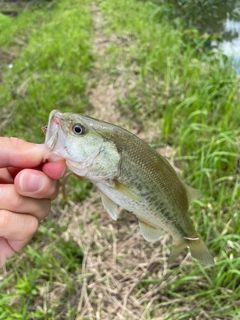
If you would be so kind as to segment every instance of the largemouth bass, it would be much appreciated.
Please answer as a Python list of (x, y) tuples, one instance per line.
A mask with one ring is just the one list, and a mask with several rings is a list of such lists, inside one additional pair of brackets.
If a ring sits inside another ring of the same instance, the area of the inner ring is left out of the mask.
[(44, 129), (46, 133), (45, 146), (45, 159), (52, 161), (65, 159), (69, 169), (79, 176), (86, 177), (99, 189), (103, 205), (112, 219), (117, 220), (119, 213), (118, 205), (138, 216), (140, 230), (144, 238), (149, 242), (159, 240), (162, 229), (169, 233), (173, 239), (172, 249), (169, 258), (169, 263), (173, 262), (184, 248), (188, 247), (193, 257), (197, 259), (202, 265), (214, 264), (214, 260), (200, 236), (195, 230), (188, 214), (189, 204), (200, 196), (200, 192), (186, 185), (179, 177), (168, 161), (138, 137), (118, 126), (91, 118), (84, 115), (69, 113), (62, 113), (54, 109), (50, 114), (48, 124)]

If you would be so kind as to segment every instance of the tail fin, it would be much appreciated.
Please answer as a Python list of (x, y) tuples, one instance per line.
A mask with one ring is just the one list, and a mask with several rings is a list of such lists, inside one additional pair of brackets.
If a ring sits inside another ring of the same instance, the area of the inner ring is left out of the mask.
[(192, 257), (198, 260), (201, 264), (205, 266), (208, 265), (212, 265), (214, 264), (214, 260), (208, 249), (199, 234), (197, 237), (191, 238), (185, 238), (185, 239), (182, 243), (177, 245), (173, 244), (171, 252), (169, 258), (168, 262), (170, 263), (174, 262), (184, 248), (189, 247)]
[(212, 265), (214, 264), (214, 260), (212, 256), (204, 242), (200, 236), (199, 234), (199, 238), (200, 239), (196, 240), (189, 241), (188, 245), (192, 256), (193, 257), (198, 260), (201, 264), (205, 266), (208, 265)]

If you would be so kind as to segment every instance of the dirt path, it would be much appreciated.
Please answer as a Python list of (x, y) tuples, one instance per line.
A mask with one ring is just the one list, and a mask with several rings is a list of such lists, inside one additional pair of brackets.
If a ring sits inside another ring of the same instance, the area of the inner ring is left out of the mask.
[[(89, 100), (93, 107), (93, 111), (91, 116), (121, 126), (135, 134), (142, 139), (149, 143), (157, 140), (161, 133), (161, 120), (149, 122), (150, 120), (143, 121), (139, 126), (139, 123), (122, 114), (118, 106), (118, 99), (124, 101), (126, 98), (130, 90), (135, 87), (137, 80), (136, 75), (124, 65), (124, 59), (119, 58), (116, 67), (118, 74), (117, 76), (110, 76), (110, 72), (107, 66), (108, 55), (106, 53), (107, 48), (111, 45), (124, 46), (130, 45), (133, 40), (133, 37), (125, 35), (121, 36), (114, 34), (107, 36), (103, 34), (104, 25), (106, 24), (100, 10), (95, 2), (92, 3), (92, 15), (94, 23), (93, 48), (94, 54), (97, 59), (95, 63), (95, 70), (92, 82), (96, 84), (95, 87), (90, 89), (90, 93)], [(168, 146), (157, 149), (161, 154), (170, 160), (174, 150), (169, 146)]]
[(111, 82), (107, 73), (102, 74), (102, 64), (104, 63), (105, 51), (108, 46), (111, 42), (116, 41), (116, 39), (113, 35), (111, 38), (106, 36), (102, 35), (102, 30), (104, 25), (104, 21), (102, 17), (101, 13), (94, 1), (92, 5), (92, 10), (94, 25), (93, 50), (95, 55), (98, 59), (95, 64), (95, 75), (96, 87), (91, 90), (90, 98), (90, 102), (94, 108), (94, 117), (101, 119), (105, 121), (114, 123), (118, 122), (121, 117), (119, 110), (116, 108), (116, 104), (117, 98), (120, 94), (124, 94), (126, 90), (123, 85), (115, 84)]
[[(168, 251), (159, 248), (165, 248), (169, 242), (169, 236), (165, 234), (159, 242), (150, 244), (145, 241), (139, 231), (137, 220), (135, 216), (123, 211), (117, 221), (113, 221), (104, 210), (97, 190), (93, 189), (89, 197), (81, 205), (70, 203), (70, 208), (66, 207), (61, 216), (66, 218), (67, 212), (71, 212), (68, 228), (63, 236), (67, 240), (71, 238), (78, 243), (79, 247), (84, 248), (84, 260), (82, 266), (82, 274), (83, 282), (78, 303), (78, 320), (85, 318), (101, 320), (103, 319), (120, 320), (130, 319), (135, 320), (145, 320), (149, 311), (155, 309), (155, 305), (161, 299), (160, 293), (166, 284), (167, 258)], [(134, 77), (125, 76), (121, 74), (115, 77), (110, 77), (107, 69), (103, 69), (106, 63), (105, 51), (110, 43), (122, 42), (120, 38), (114, 35), (107, 37), (102, 34), (102, 30), (105, 23), (100, 11), (94, 2), (92, 9), (95, 26), (94, 42), (94, 52), (97, 59), (93, 80), (96, 84), (95, 88), (91, 90), (90, 100), (94, 108), (91, 116), (129, 128), (135, 133), (138, 131), (137, 124), (122, 116), (117, 106), (117, 99), (120, 97), (124, 98), (129, 88), (129, 83), (133, 83)], [(142, 281), (153, 277), (159, 279), (159, 283), (148, 286), (139, 291)], [(154, 319), (165, 319), (160, 309), (159, 317)], [(91, 220), (89, 216), (96, 216)]]

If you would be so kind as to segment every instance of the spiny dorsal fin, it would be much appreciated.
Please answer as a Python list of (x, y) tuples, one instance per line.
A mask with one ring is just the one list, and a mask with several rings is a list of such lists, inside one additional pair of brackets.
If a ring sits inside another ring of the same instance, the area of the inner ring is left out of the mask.
[(202, 193), (198, 190), (191, 187), (184, 183), (185, 188), (187, 195), (188, 200), (188, 204), (189, 204), (194, 201), (202, 197)]

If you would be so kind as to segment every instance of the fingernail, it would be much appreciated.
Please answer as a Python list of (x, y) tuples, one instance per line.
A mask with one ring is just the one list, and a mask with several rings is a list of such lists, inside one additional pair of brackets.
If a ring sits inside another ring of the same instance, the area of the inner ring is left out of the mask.
[(36, 172), (34, 172), (24, 171), (21, 175), (19, 180), (19, 184), (22, 191), (27, 192), (36, 192), (40, 190), (42, 188), (43, 184), (43, 179), (42, 175)]

